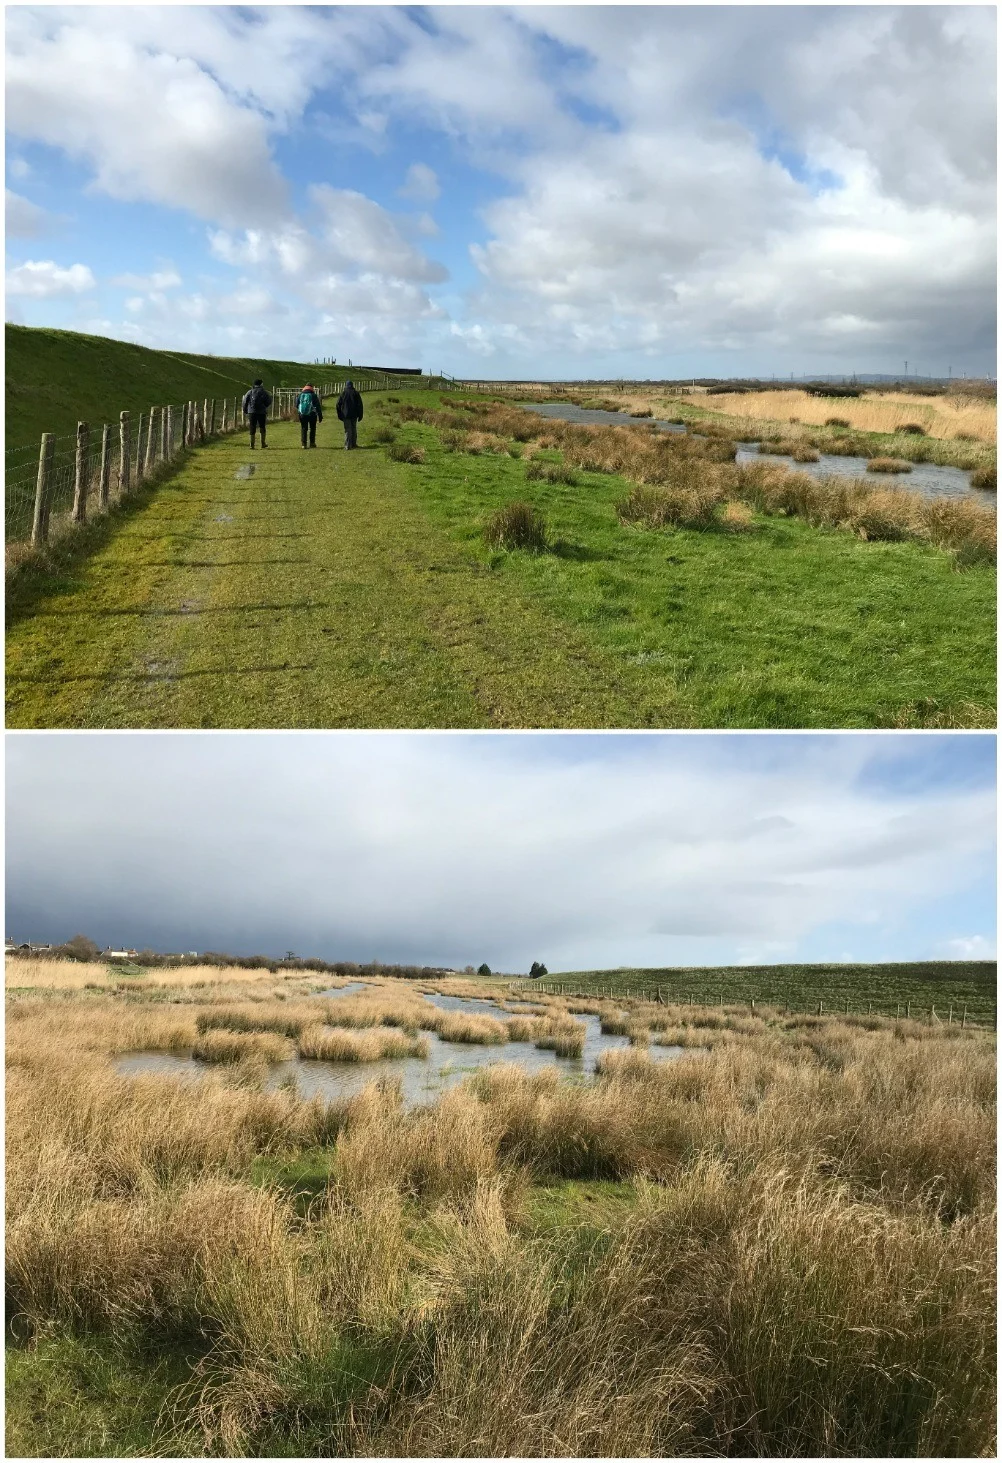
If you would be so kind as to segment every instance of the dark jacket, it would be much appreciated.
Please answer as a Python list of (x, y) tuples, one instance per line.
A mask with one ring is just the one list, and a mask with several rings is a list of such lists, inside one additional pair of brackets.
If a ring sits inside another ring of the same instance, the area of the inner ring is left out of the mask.
[[(312, 390), (303, 390), (297, 399), (297, 412), (301, 418), (305, 415), (307, 419), (311, 415), (316, 415), (319, 421), (323, 421), (323, 415), (321, 402), (318, 393)], [(312, 399), (310, 412), (305, 414), (298, 410), (304, 394)]]
[(343, 421), (348, 420), (361, 420), (363, 416), (363, 404), (361, 396), (353, 386), (346, 386), (338, 398), (336, 410), (338, 418)]
[(245, 395), (242, 402), (242, 410), (245, 415), (265, 412), (271, 404), (272, 397), (263, 386), (252, 386)]

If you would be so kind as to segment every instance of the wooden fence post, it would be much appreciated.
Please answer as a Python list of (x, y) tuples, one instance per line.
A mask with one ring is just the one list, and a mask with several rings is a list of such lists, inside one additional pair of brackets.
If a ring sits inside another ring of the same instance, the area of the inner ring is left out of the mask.
[(176, 409), (173, 405), (167, 405), (165, 416), (165, 446), (164, 461), (170, 460), (173, 456), (174, 448), (175, 413)]
[(107, 511), (109, 503), (110, 479), (110, 426), (106, 423), (102, 428), (101, 454), (98, 499), (98, 503), (100, 511)]
[(216, 408), (217, 404), (216, 399), (210, 399), (210, 410), (208, 431), (210, 435), (214, 435), (216, 428)]
[(965, 1004), (963, 1009), (962, 1024), (962, 1028), (966, 1028), (967, 1020), (967, 1005)]
[(228, 433), (229, 427), (228, 411), (229, 409), (229, 398), (223, 399), (222, 413), (221, 430), (224, 435)]
[(145, 476), (151, 475), (155, 467), (157, 442), (159, 431), (158, 408), (151, 408), (149, 419), (145, 459)]
[(209, 436), (211, 430), (210, 423), (210, 399), (205, 397), (202, 412), (202, 434), (204, 440)]
[(906, 1003), (906, 1018), (910, 1019), (911, 1013), (911, 1005), (910, 1001)]
[(160, 408), (159, 429), (159, 460), (161, 464), (167, 461), (169, 454), (168, 431), (168, 408), (164, 406)]
[(90, 473), (89, 450), (90, 434), (87, 422), (77, 422), (74, 491), (72, 519), (75, 523), (86, 523), (86, 512)]
[(145, 464), (145, 440), (149, 425), (146, 413), (140, 413), (137, 431), (136, 464), (136, 484), (140, 483), (143, 477)]
[(55, 446), (55, 435), (51, 433), (44, 433), (41, 439), (34, 508), (31, 543), (35, 546), (47, 542)]
[(120, 416), (120, 451), (119, 474), (119, 490), (120, 496), (125, 496), (130, 490), (131, 440), (131, 420), (129, 411), (121, 411)]

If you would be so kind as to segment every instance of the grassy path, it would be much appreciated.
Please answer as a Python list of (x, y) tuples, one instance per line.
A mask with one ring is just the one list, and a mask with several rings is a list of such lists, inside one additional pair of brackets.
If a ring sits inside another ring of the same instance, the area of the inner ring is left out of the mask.
[[(627, 489), (622, 479), (589, 473), (576, 485), (527, 481), (520, 460), (446, 453), (431, 427), (407, 423), (401, 436), (425, 448), (424, 465), (402, 465), (373, 446), (345, 454), (329, 421), (316, 451), (302, 452), (294, 424), (273, 427), (269, 451), (251, 453), (244, 437), (221, 440), (194, 454), (179, 473), (102, 530), (94, 553), (79, 557), (28, 606), (16, 588), (8, 603), (8, 726), (17, 727), (844, 727), (992, 724), (994, 697), (994, 574), (986, 567), (958, 573), (947, 554), (915, 543), (868, 543), (792, 519), (761, 519), (749, 533), (699, 532), (654, 533), (623, 528), (614, 508)], [(552, 553), (488, 553), (480, 532), (486, 514), (513, 497), (531, 497), (551, 525)], [(365, 427), (379, 420), (380, 402), (373, 398)]]
[[(477, 726), (630, 724), (636, 700), (585, 640), (507, 585), (432, 525), (407, 486), (412, 469), (391, 462), (377, 449), (337, 450), (330, 427), (323, 446), (303, 453), (293, 424), (274, 427), (268, 451), (251, 453), (244, 438), (223, 440), (194, 455), (180, 474), (126, 520), (99, 553), (72, 569), (31, 615), (14, 624), (8, 636), (8, 725), (70, 727), (226, 727)], [(253, 465), (249, 480), (236, 474)]]

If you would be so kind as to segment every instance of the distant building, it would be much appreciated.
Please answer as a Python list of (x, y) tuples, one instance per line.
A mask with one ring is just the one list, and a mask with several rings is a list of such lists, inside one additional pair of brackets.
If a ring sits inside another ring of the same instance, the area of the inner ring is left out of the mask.
[(135, 959), (138, 955), (138, 951), (134, 949), (116, 950), (108, 949), (102, 952), (102, 958), (108, 960), (121, 960), (125, 961)]

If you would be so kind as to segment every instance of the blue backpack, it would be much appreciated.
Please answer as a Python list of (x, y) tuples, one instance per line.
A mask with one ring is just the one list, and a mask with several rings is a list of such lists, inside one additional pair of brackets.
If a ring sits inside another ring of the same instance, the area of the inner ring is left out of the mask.
[(316, 400), (313, 393), (309, 391), (304, 391), (300, 393), (297, 406), (298, 414), (302, 417), (308, 417), (316, 412), (317, 409)]

